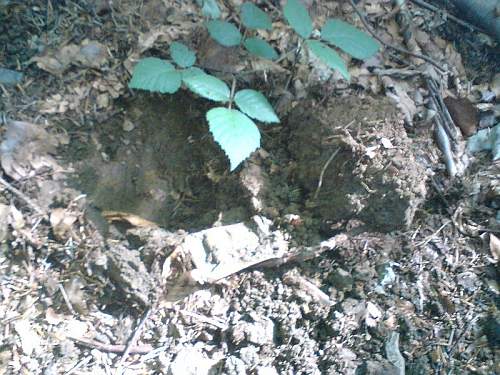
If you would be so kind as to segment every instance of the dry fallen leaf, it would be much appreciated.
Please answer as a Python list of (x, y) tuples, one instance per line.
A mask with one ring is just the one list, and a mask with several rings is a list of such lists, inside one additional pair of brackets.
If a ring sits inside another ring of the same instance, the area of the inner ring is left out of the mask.
[(491, 234), (490, 235), (490, 239), (489, 243), (490, 247), (490, 251), (494, 260), (497, 261), (500, 259), (500, 239), (498, 239), (495, 235)]
[(14, 325), (15, 330), (19, 336), (21, 341), (21, 347), (24, 353), (29, 356), (34, 352), (36, 353), (40, 351), (41, 347), (41, 340), (32, 326), (28, 320), (18, 320)]
[(124, 212), (114, 211), (103, 211), (102, 214), (103, 217), (110, 222), (119, 221), (123, 222), (127, 222), (131, 225), (137, 227), (158, 227), (155, 223), (136, 215)]
[(36, 125), (31, 123), (18, 121), (8, 121), (5, 125), (6, 129), (3, 140), (0, 144), (0, 160), (1, 166), (6, 174), (12, 178), (17, 180), (37, 171), (41, 168), (47, 167), (53, 170), (60, 170), (60, 168), (55, 160), (51, 155), (55, 154), (58, 143), (57, 137), (48, 133), (42, 125)]
[(59, 240), (66, 240), (72, 230), (73, 225), (77, 219), (77, 216), (69, 212), (63, 208), (56, 208), (51, 211), (50, 216), (50, 221), (54, 235)]
[(10, 210), (10, 224), (15, 230), (19, 230), (25, 227), (25, 221), (21, 212), (12, 204), (11, 203)]
[(48, 51), (45, 55), (34, 57), (31, 61), (36, 63), (39, 68), (57, 76), (61, 76), (72, 64), (79, 64), (85, 67), (99, 68), (107, 62), (109, 57), (108, 52), (105, 46), (96, 41), (90, 41), (86, 38), (80, 45), (72, 44), (64, 46), (58, 50), (54, 50)]
[(45, 313), (45, 318), (48, 324), (53, 325), (57, 325), (63, 321), (65, 320), (65, 316), (62, 314), (57, 314), (52, 307), (48, 307)]

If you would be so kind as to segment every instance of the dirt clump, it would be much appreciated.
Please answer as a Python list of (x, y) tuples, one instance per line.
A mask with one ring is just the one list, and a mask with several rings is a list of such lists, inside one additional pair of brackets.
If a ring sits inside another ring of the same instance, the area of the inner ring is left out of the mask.
[(352, 97), (334, 98), (323, 104), (312, 100), (296, 108), (289, 117), (290, 134), (288, 149), (296, 163), (294, 178), (307, 194), (307, 204), (321, 219), (324, 226), (331, 226), (343, 221), (354, 219), (362, 221), (369, 229), (385, 232), (407, 228), (411, 223), (417, 209), (424, 200), (426, 193), (425, 182), (427, 178), (424, 168), (417, 162), (413, 151), (414, 147), (404, 128), (402, 117), (388, 99), (380, 97)]

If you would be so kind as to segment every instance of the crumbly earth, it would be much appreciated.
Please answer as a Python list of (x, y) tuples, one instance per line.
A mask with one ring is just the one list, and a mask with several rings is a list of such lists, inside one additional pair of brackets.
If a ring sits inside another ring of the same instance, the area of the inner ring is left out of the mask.
[(323, 103), (308, 102), (296, 108), (290, 115), (289, 151), (296, 163), (295, 178), (298, 184), (304, 189), (309, 205), (314, 207), (313, 212), (321, 218), (321, 225), (325, 227), (331, 225), (338, 227), (338, 222), (359, 219), (370, 229), (385, 232), (407, 229), (412, 222), (416, 211), (426, 196), (426, 176), (424, 167), (417, 162), (413, 151), (415, 147), (408, 137), (403, 125), (403, 119), (394, 106), (387, 98), (349, 96), (342, 98), (333, 98)]
[[(426, 111), (428, 66), (405, 55), (380, 54), (371, 63), (349, 62), (352, 79), (347, 83), (297, 50), (290, 28), (279, 20), (278, 1), (256, 1), (275, 18), (273, 31), (265, 35), (284, 57), (279, 66), (251, 59), (235, 48), (218, 54), (206, 47), (200, 11), (195, 2), (162, 0), (136, 1), (0, 1), (0, 67), (21, 71), (25, 78), (15, 86), (0, 84), (0, 110), (10, 118), (0, 129), (0, 374), (424, 374), (500, 374), (498, 295), (500, 168), (486, 153), (470, 159), (463, 175), (452, 180), (446, 173), (432, 134), (432, 113)], [(262, 148), (234, 173), (227, 172), (228, 162), (207, 131), (204, 114), (209, 104), (184, 93), (169, 97), (132, 92), (126, 88), (132, 66), (141, 55), (168, 58), (168, 44), (178, 39), (201, 51), (200, 62), (224, 79), (264, 90), (279, 113), (282, 123), (273, 127), (262, 125)], [(434, 35), (437, 14), (409, 5), (412, 26), (420, 51), (450, 65), (451, 76), (440, 82), (488, 86), (485, 82), (468, 81), (453, 44)], [(403, 45), (402, 30), (392, 14), (405, 11), (384, 0), (358, 5), (384, 40)], [(318, 28), (329, 15), (363, 26), (346, 2), (307, 2)], [(213, 266), (225, 250), (238, 252), (247, 264), (216, 280), (206, 278)], [(469, 77), (492, 75), (498, 60), (482, 54), (476, 62), (469, 53), (465, 68)], [(228, 228), (220, 242), (206, 235), (199, 245), (202, 256), (184, 242), (194, 231), (211, 228)], [(224, 225), (242, 221), (265, 241), (253, 246), (254, 234), (244, 238)], [(234, 15), (241, 1), (224, 1), (223, 16)], [(281, 256), (251, 263), (259, 249)], [(481, 52), (493, 50), (481, 44)]]

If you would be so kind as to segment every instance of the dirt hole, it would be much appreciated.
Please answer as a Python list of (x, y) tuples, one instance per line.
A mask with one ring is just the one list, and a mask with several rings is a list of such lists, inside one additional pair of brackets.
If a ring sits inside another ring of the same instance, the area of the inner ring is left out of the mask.
[(118, 114), (93, 128), (91, 132), (82, 134), (74, 132), (68, 159), (74, 162), (75, 175), (73, 181), (77, 188), (88, 195), (91, 208), (103, 211), (116, 211), (133, 214), (154, 222), (167, 229), (199, 230), (211, 226), (216, 222), (224, 224), (246, 220), (249, 216), (247, 200), (235, 174), (228, 174), (228, 163), (223, 153), (210, 136), (204, 115), (206, 111), (206, 104), (184, 93), (161, 96), (141, 93), (133, 98), (123, 99), (117, 102)]

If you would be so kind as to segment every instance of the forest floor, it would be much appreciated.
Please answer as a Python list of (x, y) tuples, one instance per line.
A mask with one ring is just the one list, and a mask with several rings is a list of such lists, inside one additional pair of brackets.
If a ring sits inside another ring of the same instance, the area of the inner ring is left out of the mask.
[[(500, 254), (500, 166), (487, 151), (472, 154), (467, 146), (467, 136), (496, 126), (500, 113), (500, 51), (488, 36), (410, 1), (400, 10), (385, 0), (360, 1), (357, 10), (384, 43), (379, 53), (368, 61), (349, 60), (350, 82), (306, 54), (283, 19), (280, 1), (255, 1), (273, 17), (273, 30), (260, 34), (273, 44), (282, 57), (276, 63), (253, 58), (240, 49), (221, 47), (208, 37), (201, 12), (195, 1), (153, 0), (32, 1), (0, 0), (0, 231), (0, 374), (449, 374), (500, 374), (500, 327), (498, 269)], [(151, 94), (127, 88), (134, 65), (143, 56), (168, 58), (168, 45), (181, 40), (197, 52), (197, 66), (241, 88), (255, 88), (267, 94), (282, 122), (274, 126), (261, 125), (262, 147), (232, 173), (225, 155), (209, 133), (204, 114), (211, 104), (185, 91), (170, 95)], [(350, 2), (305, 1), (318, 29), (331, 16), (366, 29)], [(435, 139), (436, 118), (447, 118), (445, 107), (459, 128), (451, 128), (451, 157), (445, 161)], [(223, 17), (236, 21), (241, 0), (220, 1)], [(414, 55), (403, 53), (388, 46), (397, 44)]]

